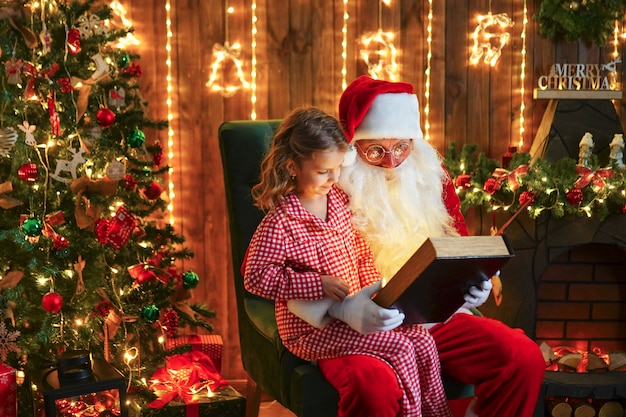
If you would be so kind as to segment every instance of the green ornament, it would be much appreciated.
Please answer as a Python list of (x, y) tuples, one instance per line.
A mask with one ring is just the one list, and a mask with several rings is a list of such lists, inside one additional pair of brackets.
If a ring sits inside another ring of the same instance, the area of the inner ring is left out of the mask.
[(42, 220), (32, 217), (25, 220), (22, 224), (22, 230), (26, 235), (31, 237), (40, 236), (42, 233)]
[(183, 287), (186, 289), (191, 289), (196, 288), (199, 282), (199, 277), (195, 272), (189, 271), (184, 273), (183, 272), (182, 279)]
[(118, 67), (120, 68), (124, 68), (127, 67), (130, 62), (130, 57), (126, 52), (119, 57), (118, 63)]
[(141, 171), (144, 177), (148, 178), (152, 176), (152, 171), (149, 167), (145, 167), (145, 166), (141, 168)]
[(138, 129), (135, 129), (130, 135), (127, 139), (127, 144), (133, 148), (137, 148), (143, 145), (145, 141), (145, 136), (144, 132)]
[(159, 317), (160, 313), (158, 307), (157, 307), (153, 304), (151, 305), (145, 306), (142, 311), (142, 315), (143, 319), (147, 321), (149, 323), (154, 323)]

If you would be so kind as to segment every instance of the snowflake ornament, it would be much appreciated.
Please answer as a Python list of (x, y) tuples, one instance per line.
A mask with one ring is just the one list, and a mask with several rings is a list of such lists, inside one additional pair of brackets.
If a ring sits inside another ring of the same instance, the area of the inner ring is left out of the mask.
[(4, 322), (0, 322), (0, 359), (4, 362), (6, 361), (9, 353), (14, 352), (19, 354), (21, 351), (17, 344), (17, 340), (20, 335), (20, 331), (16, 330), (12, 332), (9, 332)]

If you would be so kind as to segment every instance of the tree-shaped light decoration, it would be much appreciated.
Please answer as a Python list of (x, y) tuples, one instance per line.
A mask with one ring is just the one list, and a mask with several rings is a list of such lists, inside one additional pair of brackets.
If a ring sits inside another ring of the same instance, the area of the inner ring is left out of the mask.
[(392, 81), (398, 80), (399, 76), (399, 67), (396, 60), (398, 52), (393, 43), (394, 34), (391, 32), (384, 32), (381, 27), (382, 2), (389, 6), (391, 0), (379, 0), (379, 14), (378, 19), (379, 27), (377, 31), (373, 32), (367, 32), (361, 36), (360, 41), (363, 47), (360, 51), (361, 56), (368, 68), (368, 72), (371, 77), (375, 79), (384, 79)]
[[(243, 88), (247, 89), (250, 88), (250, 84), (245, 78), (243, 71), (243, 65), (239, 57), (241, 53), (241, 45), (237, 42), (231, 45), (228, 39), (228, 16), (225, 17), (225, 41), (223, 45), (217, 43), (213, 45), (213, 62), (211, 66), (210, 78), (205, 85), (210, 88), (210, 92), (218, 92), (225, 97), (231, 97), (238, 91)], [(232, 7), (226, 7), (226, 14), (232, 14), (234, 10)]]
[[(119, 18), (119, 23), (116, 18), (111, 22), (107, 22), (108, 24), (113, 26), (119, 29), (127, 29), (133, 26), (132, 22), (126, 16), (127, 12), (126, 10), (119, 0), (114, 0), (110, 2), (109, 6), (111, 9), (113, 15)], [(125, 36), (118, 39), (116, 45), (117, 48), (121, 49), (125, 49), (131, 46), (140, 44), (140, 41), (135, 37), (133, 33), (129, 32)]]
[(511, 37), (507, 30), (515, 24), (513, 22), (506, 13), (492, 14), (490, 6), (489, 12), (485, 15), (478, 15), (477, 19), (478, 23), (472, 35), (473, 43), (470, 59), (470, 64), (475, 65), (482, 59), (484, 63), (494, 67), (501, 55), (501, 51)]

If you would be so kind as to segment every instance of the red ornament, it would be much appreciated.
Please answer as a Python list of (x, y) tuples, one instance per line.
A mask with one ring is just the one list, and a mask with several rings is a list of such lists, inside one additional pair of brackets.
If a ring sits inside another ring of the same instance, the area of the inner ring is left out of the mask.
[(142, 285), (147, 282), (153, 281), (157, 279), (157, 277), (155, 273), (150, 269), (146, 269), (144, 268), (137, 272), (137, 276), (136, 280), (137, 284)]
[(113, 125), (115, 121), (116, 117), (115, 113), (111, 110), (107, 108), (103, 108), (97, 111), (96, 116), (98, 122), (101, 127), (107, 128)]
[(30, 162), (21, 166), (18, 170), (18, 177), (24, 181), (31, 183), (37, 181), (38, 177), (38, 172), (36, 164)]
[(162, 192), (162, 188), (160, 184), (158, 182), (152, 181), (150, 185), (146, 186), (143, 191), (145, 196), (149, 199), (152, 200), (159, 198)]
[(63, 299), (61, 295), (55, 292), (51, 292), (43, 296), (42, 301), (42, 305), (45, 310), (50, 313), (55, 313), (61, 310), (63, 306)]
[(77, 55), (81, 50), (80, 33), (78, 29), (69, 29), (67, 33), (67, 44), (69, 51), (72, 55)]
[(582, 191), (576, 188), (571, 190), (566, 194), (566, 198), (569, 203), (573, 206), (575, 206), (581, 203), (584, 197)]

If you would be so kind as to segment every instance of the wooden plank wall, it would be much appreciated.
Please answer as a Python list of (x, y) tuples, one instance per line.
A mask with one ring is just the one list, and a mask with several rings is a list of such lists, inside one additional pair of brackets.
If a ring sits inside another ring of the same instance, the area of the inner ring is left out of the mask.
[[(250, 91), (240, 91), (228, 99), (204, 87), (209, 77), (213, 44), (241, 42), (244, 70), (249, 81), (251, 66), (252, 0), (172, 0), (172, 99), (174, 139), (172, 167), (176, 196), (174, 202), (175, 226), (186, 238), (196, 257), (183, 266), (196, 271), (201, 276), (201, 285), (195, 290), (194, 299), (206, 301), (218, 313), (213, 322), (225, 345), (223, 369), (227, 378), (243, 378), (238, 349), (235, 303), (232, 284), (229, 279), (231, 270), (222, 174), (216, 132), (224, 120), (249, 119), (252, 108)], [(432, 144), (443, 152), (452, 140), (458, 144), (477, 143), (490, 157), (499, 158), (510, 144), (519, 143), (520, 79), (523, 15), (523, 2), (518, 0), (478, 0), (470, 2), (433, 0), (432, 48), (429, 121)], [(342, 48), (343, 0), (256, 0), (257, 32), (256, 119), (280, 118), (297, 105), (314, 105), (334, 115), (342, 88)], [(380, 29), (397, 33), (394, 44), (400, 51), (400, 80), (414, 84), (421, 104), (425, 103), (427, 44), (428, 0), (392, 0), (390, 6), (381, 5), (380, 0), (347, 0), (349, 17), (346, 68), (347, 82), (368, 71), (360, 57), (358, 41), (361, 34)], [(582, 44), (555, 43), (540, 37), (532, 17), (540, 0), (528, 0), (528, 21), (526, 42), (525, 131), (522, 150), (529, 150), (547, 102), (532, 100), (532, 91), (540, 75), (546, 74), (553, 63), (604, 63), (611, 60), (612, 47), (599, 48)], [(136, 49), (142, 56), (142, 90), (152, 118), (167, 119), (165, 47), (166, 39), (165, 0), (124, 0), (124, 5), (142, 43)], [(515, 21), (510, 43), (506, 46), (496, 67), (468, 65), (472, 32), (476, 25), (476, 15), (490, 10), (494, 13), (507, 13)], [(616, 104), (622, 119), (626, 110), (623, 101)], [(167, 144), (166, 132), (151, 136)], [(226, 15), (225, 8), (234, 7), (234, 13)], [(624, 66), (617, 66), (623, 79)]]

